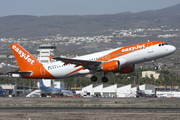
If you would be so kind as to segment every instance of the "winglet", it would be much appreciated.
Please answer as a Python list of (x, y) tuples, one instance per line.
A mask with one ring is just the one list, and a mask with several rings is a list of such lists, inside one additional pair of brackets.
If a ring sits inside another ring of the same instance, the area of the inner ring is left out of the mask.
[(50, 62), (53, 58), (54, 57), (48, 56), (50, 60)]

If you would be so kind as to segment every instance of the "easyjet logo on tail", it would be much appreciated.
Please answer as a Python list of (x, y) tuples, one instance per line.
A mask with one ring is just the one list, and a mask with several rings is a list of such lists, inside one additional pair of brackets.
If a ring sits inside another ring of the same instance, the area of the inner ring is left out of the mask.
[(32, 65), (33, 65), (35, 61), (30, 58), (30, 55), (27, 55), (15, 45), (13, 45), (12, 48), (14, 50), (20, 55), (20, 57), (24, 58), (24, 59)]

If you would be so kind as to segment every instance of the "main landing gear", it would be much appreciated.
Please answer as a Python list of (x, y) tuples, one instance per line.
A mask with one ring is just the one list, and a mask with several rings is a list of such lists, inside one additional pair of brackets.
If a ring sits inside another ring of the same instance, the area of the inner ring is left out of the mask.
[[(91, 78), (92, 83), (93, 82), (97, 82), (97, 78), (94, 74)], [(108, 78), (105, 76), (105, 72), (104, 74), (104, 77), (102, 78), (102, 82), (108, 82)]]
[(102, 78), (102, 82), (108, 82), (108, 78), (105, 76), (106, 74), (104, 71), (104, 77)]
[(91, 78), (92, 83), (93, 82), (96, 82), (97, 80), (97, 78), (94, 74)]
[(102, 79), (102, 82), (108, 82), (108, 78), (104, 76)]

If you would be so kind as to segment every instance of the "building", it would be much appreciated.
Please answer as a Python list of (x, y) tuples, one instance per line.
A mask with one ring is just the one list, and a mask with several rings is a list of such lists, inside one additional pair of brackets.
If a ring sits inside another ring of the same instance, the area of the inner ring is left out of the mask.
[(56, 46), (55, 45), (47, 44), (42, 44), (44, 45), (40, 45), (39, 48), (38, 50), (37, 48), (38, 55), (37, 60), (42, 63), (44, 64), (47, 63), (54, 62), (54, 60), (51, 60), (51, 62), (48, 56), (54, 56), (56, 51)]
[(150, 79), (152, 74), (154, 78), (157, 79), (159, 78), (160, 73), (156, 73), (155, 71), (143, 71), (142, 74), (142, 78), (149, 77)]
[(10, 84), (2, 84), (4, 85), (0, 85), (1, 88), (6, 91), (6, 94), (12, 96), (13, 95), (17, 97), (17, 96), (20, 97), (24, 96), (30, 92), (32, 91), (29, 89), (28, 90), (28, 86), (19, 86), (18, 84), (18, 86)]
[[(135, 84), (124, 85), (120, 84), (110, 85), (104, 84), (96, 85), (92, 84), (90, 85), (85, 87), (81, 90), (76, 91), (76, 94), (81, 94), (83, 96), (93, 96), (91, 95), (95, 96), (110, 97), (136, 97), (136, 94), (137, 88)], [(155, 86), (153, 85), (144, 84), (139, 86), (140, 90), (145, 90), (145, 93), (148, 94), (154, 94), (155, 92)]]

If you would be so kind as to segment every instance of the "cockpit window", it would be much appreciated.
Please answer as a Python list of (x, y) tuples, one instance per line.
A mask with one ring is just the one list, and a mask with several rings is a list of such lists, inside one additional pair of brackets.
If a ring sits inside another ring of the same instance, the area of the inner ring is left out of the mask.
[(160, 46), (169, 45), (166, 43), (162, 43), (160, 44), (158, 45)]

